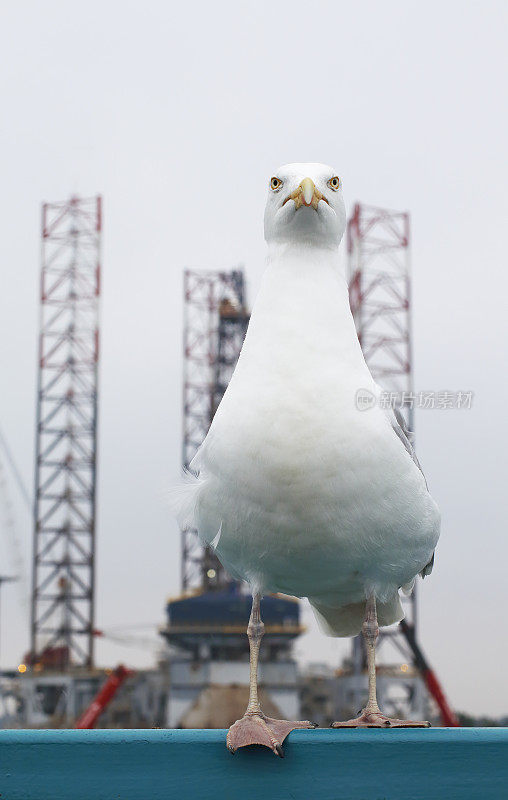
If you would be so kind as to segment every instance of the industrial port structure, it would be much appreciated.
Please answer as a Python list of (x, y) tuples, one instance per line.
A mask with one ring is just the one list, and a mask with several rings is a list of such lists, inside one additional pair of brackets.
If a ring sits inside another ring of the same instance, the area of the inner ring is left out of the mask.
[(95, 586), (95, 535), (99, 332), (98, 309), (100, 290), (100, 254), (102, 223), (101, 200), (100, 196), (92, 198), (71, 197), (68, 201), (44, 204), (42, 210), (42, 252), (35, 472), (30, 664), (45, 663), (61, 670), (71, 666), (93, 667)]
[[(251, 602), (245, 587), (229, 577), (211, 549), (201, 544), (192, 528), (181, 531), (181, 595), (167, 603), (167, 623), (160, 632), (167, 645), (166, 659), (159, 667), (133, 677), (120, 667), (110, 675), (94, 668), (94, 589), (99, 330), (101, 199), (71, 197), (68, 201), (43, 205), (42, 237), (41, 306), (31, 608), (31, 644), (22, 675), (11, 675), (0, 693), (4, 726), (95, 724), (108, 703), (108, 714), (98, 723), (129, 726), (225, 727), (243, 713), (248, 684), (248, 646), (245, 632)], [(348, 224), (348, 271), (351, 307), (365, 357), (374, 376), (413, 430), (412, 405), (411, 307), (408, 214), (357, 204)], [(187, 270), (184, 277), (183, 467), (192, 469), (191, 460), (204, 438), (235, 367), (249, 320), (244, 272), (240, 267), (218, 272)], [(270, 713), (298, 717), (303, 702), (305, 714), (323, 724), (359, 710), (365, 697), (365, 655), (360, 637), (354, 639), (351, 654), (338, 671), (318, 669), (301, 673), (292, 655), (292, 644), (303, 631), (298, 600), (272, 595), (262, 602), (266, 636), (259, 667), (263, 703)], [(378, 685), (381, 703), (397, 716), (424, 716), (431, 692), (447, 725), (456, 722), (418, 644), (416, 596), (406, 602), (406, 622), (383, 633)], [(385, 660), (390, 648), (398, 653), (393, 663)], [(212, 706), (221, 708), (219, 719), (210, 712)], [(125, 679), (125, 686), (111, 704), (114, 694)]]
[[(246, 307), (246, 290), (243, 270), (238, 268), (231, 271), (206, 271), (186, 270), (184, 274), (184, 333), (183, 424), (182, 460), (184, 469), (188, 469), (195, 454), (205, 437), (216, 410), (232, 375), (245, 335), (249, 317)], [(210, 548), (203, 547), (193, 529), (183, 528), (181, 535), (181, 584), (184, 592), (197, 587), (204, 590), (222, 587), (227, 581), (223, 568)]]

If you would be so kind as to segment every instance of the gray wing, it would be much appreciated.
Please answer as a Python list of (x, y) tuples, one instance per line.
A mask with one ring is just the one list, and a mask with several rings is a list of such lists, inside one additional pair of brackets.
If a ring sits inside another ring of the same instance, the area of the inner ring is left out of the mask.
[[(390, 422), (393, 430), (403, 444), (406, 450), (421, 473), (424, 478), (426, 487), (428, 490), (428, 485), (421, 466), (418, 460), (413, 444), (413, 434), (407, 426), (404, 418), (399, 409), (393, 408), (389, 416)], [(430, 560), (420, 573), (422, 579), (432, 572), (434, 564), (435, 553), (434, 551)]]
[(389, 418), (391, 426), (395, 433), (402, 443), (415, 464), (418, 468), (424, 478), (427, 489), (428, 487), (422, 468), (418, 460), (413, 444), (413, 434), (407, 426), (404, 418), (400, 410), (396, 408), (390, 409)]

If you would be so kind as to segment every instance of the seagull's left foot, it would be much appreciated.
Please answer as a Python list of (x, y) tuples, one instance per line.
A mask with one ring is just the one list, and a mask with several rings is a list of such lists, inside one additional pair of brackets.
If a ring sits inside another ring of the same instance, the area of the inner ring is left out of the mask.
[(430, 727), (430, 722), (426, 721), (411, 721), (388, 717), (378, 710), (370, 710), (364, 709), (360, 715), (356, 718), (340, 722), (335, 722), (331, 724), (331, 728), (362, 728), (366, 727), (385, 728), (425, 728)]
[(240, 747), (256, 744), (268, 747), (279, 757), (284, 757), (282, 744), (289, 733), (295, 729), (309, 729), (317, 727), (315, 723), (307, 721), (295, 721), (279, 720), (267, 717), (261, 712), (246, 713), (244, 717), (234, 723), (229, 729), (226, 742), (229, 750), (234, 754)]

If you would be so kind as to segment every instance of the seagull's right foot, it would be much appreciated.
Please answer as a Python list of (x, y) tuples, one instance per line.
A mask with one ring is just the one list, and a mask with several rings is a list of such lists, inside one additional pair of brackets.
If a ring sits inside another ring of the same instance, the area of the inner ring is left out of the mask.
[(357, 718), (341, 722), (332, 722), (331, 728), (357, 728), (359, 727), (394, 728), (423, 728), (430, 727), (430, 722), (426, 721), (411, 721), (388, 717), (378, 710), (368, 710), (366, 707)]
[(248, 712), (231, 726), (228, 732), (226, 741), (228, 749), (234, 754), (240, 747), (256, 744), (268, 747), (277, 755), (282, 758), (284, 756), (282, 744), (289, 733), (295, 729), (308, 729), (318, 727), (313, 723), (306, 721), (296, 721), (278, 720), (266, 717), (262, 712), (252, 713)]

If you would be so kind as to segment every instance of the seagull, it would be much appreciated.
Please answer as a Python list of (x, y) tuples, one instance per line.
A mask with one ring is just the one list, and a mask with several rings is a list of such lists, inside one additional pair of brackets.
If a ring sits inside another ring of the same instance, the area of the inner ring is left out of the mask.
[(311, 722), (278, 720), (264, 716), (258, 699), (257, 678), (258, 655), (264, 628), (259, 609), (262, 594), (279, 592), (309, 600), (321, 629), (328, 636), (345, 637), (363, 633), (366, 647), (369, 691), (367, 705), (356, 719), (333, 723), (333, 727), (425, 727), (428, 722), (391, 719), (380, 711), (376, 697), (375, 651), (379, 628), (400, 621), (404, 615), (398, 591), (410, 592), (419, 573), (423, 577), (431, 572), (441, 519), (411, 445), (411, 437), (400, 414), (376, 401), (365, 411), (355, 401), (359, 392), (379, 400), (381, 390), (369, 372), (357, 336), (349, 304), (348, 288), (338, 249), (347, 223), (341, 180), (333, 168), (313, 162), (283, 165), (270, 179), (264, 220), (267, 264), (237, 365), (205, 440), (190, 465), (191, 471), (173, 499), (181, 524), (193, 524), (204, 542), (212, 547), (228, 573), (249, 583), (253, 600), (247, 631), (250, 647), (250, 694), (246, 713), (227, 732), (227, 747), (233, 752), (246, 745), (262, 744), (282, 756), (282, 743), (292, 729), (314, 727)]

